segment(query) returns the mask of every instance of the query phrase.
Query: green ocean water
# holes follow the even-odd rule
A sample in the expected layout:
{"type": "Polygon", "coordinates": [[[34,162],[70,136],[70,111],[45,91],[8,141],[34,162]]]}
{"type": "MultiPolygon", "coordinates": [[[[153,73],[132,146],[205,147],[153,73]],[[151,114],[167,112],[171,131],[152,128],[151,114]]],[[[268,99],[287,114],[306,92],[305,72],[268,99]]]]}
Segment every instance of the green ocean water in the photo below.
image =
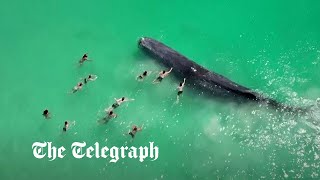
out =
{"type": "Polygon", "coordinates": [[[0,7],[0,51],[1,55],[0,76],[2,80],[0,91],[0,137],[0,180],[23,179],[163,179],[311,179],[320,179],[320,110],[315,100],[320,97],[320,1],[311,0],[303,1],[208,1],[156,0],[118,1],[114,0],[80,1],[42,1],[38,0],[24,1],[11,1],[3,0],[0,7]],[[311,106],[309,114],[298,114],[282,113],[257,104],[237,104],[229,100],[219,101],[205,97],[187,86],[179,104],[175,104],[177,80],[170,76],[157,86],[151,83],[157,72],[163,69],[155,60],[143,54],[137,46],[138,39],[144,36],[152,37],[168,45],[207,68],[284,103],[297,106],[311,106]],[[109,163],[109,159],[76,159],[71,156],[70,145],[76,141],[85,141],[90,145],[96,142],[109,146],[139,146],[154,142],[160,149],[158,161],[147,160],[142,163],[134,159],[121,159],[116,163],[109,163]],[[69,150],[65,158],[52,161],[33,157],[31,145],[37,141],[50,141],[69,150]],[[117,109],[118,117],[107,124],[100,125],[96,122],[102,116],[104,108],[112,104],[114,100],[123,96],[136,99],[117,109]],[[72,94],[67,94],[81,79],[89,74],[96,74],[99,78],[85,86],[82,91],[72,94]],[[126,134],[133,124],[144,125],[144,130],[138,133],[134,141],[126,134]],[[145,69],[154,73],[141,84],[134,79],[145,69]],[[77,63],[84,53],[89,53],[89,58],[94,60],[79,67],[77,63]],[[67,120],[75,123],[67,133],[62,133],[63,122],[67,120]],[[41,114],[48,107],[53,117],[46,121],[41,114]]]}

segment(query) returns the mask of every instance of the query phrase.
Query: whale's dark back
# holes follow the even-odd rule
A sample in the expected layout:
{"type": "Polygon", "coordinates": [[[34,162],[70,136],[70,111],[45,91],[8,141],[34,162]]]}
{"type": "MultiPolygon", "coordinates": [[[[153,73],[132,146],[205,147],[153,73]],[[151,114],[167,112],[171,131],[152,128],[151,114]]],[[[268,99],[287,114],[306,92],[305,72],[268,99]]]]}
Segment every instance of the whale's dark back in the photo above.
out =
{"type": "Polygon", "coordinates": [[[185,77],[195,85],[212,92],[212,93],[227,94],[240,95],[247,99],[254,100],[260,100],[261,96],[249,89],[236,83],[221,75],[210,71],[201,66],[167,46],[160,42],[151,38],[144,37],[140,39],[139,44],[142,48],[153,55],[158,60],[168,68],[173,67],[173,72],[182,78],[185,77]]]}

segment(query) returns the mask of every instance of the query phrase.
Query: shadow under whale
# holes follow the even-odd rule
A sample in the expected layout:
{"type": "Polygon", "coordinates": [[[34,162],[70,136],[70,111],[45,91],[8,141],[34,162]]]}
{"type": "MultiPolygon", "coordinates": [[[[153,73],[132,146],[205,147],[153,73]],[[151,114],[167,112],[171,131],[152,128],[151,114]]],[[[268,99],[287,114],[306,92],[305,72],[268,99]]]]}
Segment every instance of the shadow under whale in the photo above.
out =
{"type": "Polygon", "coordinates": [[[181,79],[186,78],[188,86],[196,90],[200,90],[201,93],[217,97],[221,100],[222,99],[231,99],[235,100],[240,103],[247,102],[257,102],[269,105],[274,108],[278,110],[294,111],[303,109],[286,105],[275,100],[264,96],[263,95],[248,88],[238,84],[219,74],[210,71],[167,46],[160,42],[154,39],[146,37],[140,38],[138,43],[140,48],[149,55],[156,59],[162,64],[168,68],[173,68],[172,72],[177,78],[181,79]]]}

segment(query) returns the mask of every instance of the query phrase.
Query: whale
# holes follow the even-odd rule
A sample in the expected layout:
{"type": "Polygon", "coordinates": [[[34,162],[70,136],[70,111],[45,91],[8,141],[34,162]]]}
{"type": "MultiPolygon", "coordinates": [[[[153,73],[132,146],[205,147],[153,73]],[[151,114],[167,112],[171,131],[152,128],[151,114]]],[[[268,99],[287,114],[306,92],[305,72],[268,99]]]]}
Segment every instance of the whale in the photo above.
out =
{"type": "Polygon", "coordinates": [[[221,99],[237,99],[237,101],[242,103],[248,101],[260,102],[271,106],[277,109],[286,110],[294,110],[295,108],[282,103],[275,100],[244,86],[241,85],[227,78],[222,75],[209,70],[184,56],[175,50],[164,44],[152,38],[148,37],[141,37],[138,41],[138,46],[148,55],[167,68],[173,68],[172,72],[176,78],[180,79],[187,78],[187,85],[201,92],[200,94],[206,94],[212,96],[218,97],[221,99]]]}

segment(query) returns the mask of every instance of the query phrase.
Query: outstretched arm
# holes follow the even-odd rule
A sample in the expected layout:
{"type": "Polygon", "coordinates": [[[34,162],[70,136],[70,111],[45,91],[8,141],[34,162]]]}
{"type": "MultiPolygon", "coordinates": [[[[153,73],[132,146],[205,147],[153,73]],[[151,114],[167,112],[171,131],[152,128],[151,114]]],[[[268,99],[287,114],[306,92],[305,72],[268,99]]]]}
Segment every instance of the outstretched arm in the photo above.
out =
{"type": "Polygon", "coordinates": [[[186,78],[184,78],[183,85],[184,87],[186,80],[186,78]]]}
{"type": "Polygon", "coordinates": [[[137,130],[141,131],[143,128],[144,124],[137,130]]]}
{"type": "Polygon", "coordinates": [[[135,101],[134,100],[136,99],[133,99],[125,98],[123,102],[135,101]]]}
{"type": "Polygon", "coordinates": [[[167,75],[170,73],[171,73],[171,72],[173,68],[172,68],[167,72],[164,74],[167,75]]]}

